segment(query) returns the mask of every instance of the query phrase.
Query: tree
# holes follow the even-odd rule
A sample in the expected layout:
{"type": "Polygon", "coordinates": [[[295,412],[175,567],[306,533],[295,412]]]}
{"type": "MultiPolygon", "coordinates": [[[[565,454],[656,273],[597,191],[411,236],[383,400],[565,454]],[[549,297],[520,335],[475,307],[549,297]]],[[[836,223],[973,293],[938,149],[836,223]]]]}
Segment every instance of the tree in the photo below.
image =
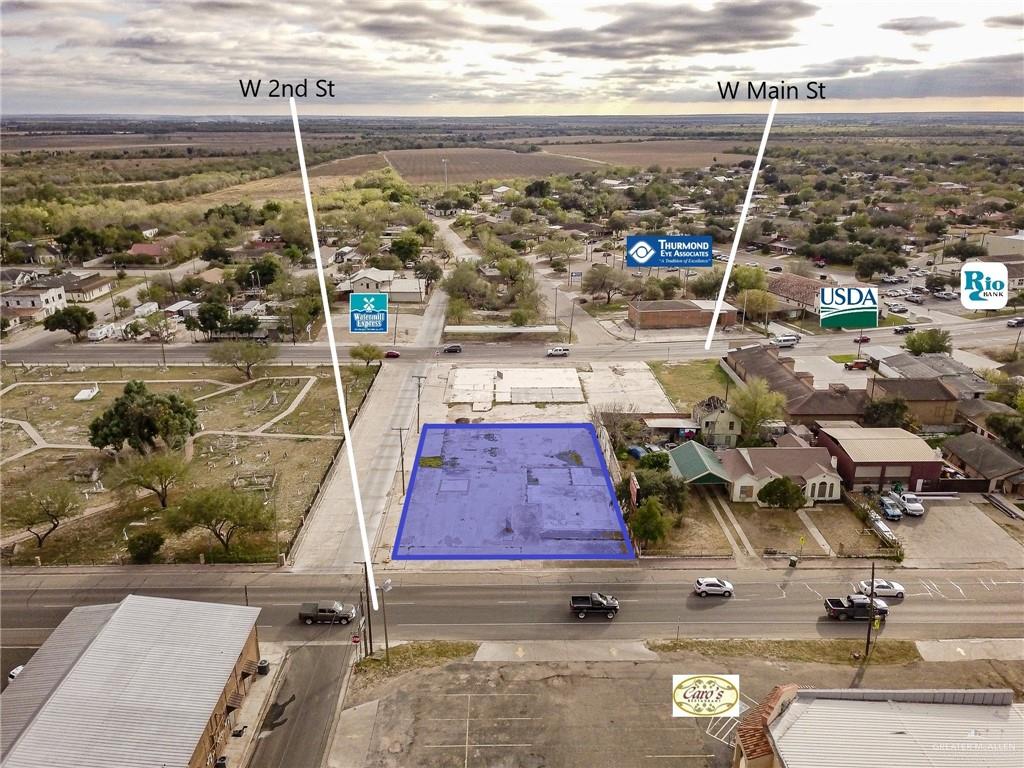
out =
{"type": "Polygon", "coordinates": [[[166,524],[170,531],[180,534],[196,528],[202,528],[210,532],[222,545],[225,552],[229,552],[232,540],[239,531],[261,532],[269,529],[270,514],[258,495],[239,492],[229,488],[205,488],[194,492],[184,499],[178,507],[165,516],[166,524]]]}
{"type": "Polygon", "coordinates": [[[442,278],[443,274],[442,268],[435,262],[425,258],[417,263],[414,272],[417,277],[425,281],[426,290],[429,291],[436,282],[442,278]]]}
{"type": "Polygon", "coordinates": [[[958,259],[962,262],[972,259],[979,259],[987,255],[988,251],[986,247],[963,240],[960,240],[952,245],[944,248],[942,253],[943,258],[954,257],[958,259]]]}
{"type": "Polygon", "coordinates": [[[907,336],[904,345],[908,352],[916,356],[926,353],[943,353],[950,354],[952,350],[951,332],[940,329],[928,329],[913,332],[907,336]]]}
{"type": "Polygon", "coordinates": [[[669,456],[667,452],[658,452],[654,453],[648,453],[641,457],[638,463],[640,467],[644,468],[668,471],[669,467],[669,456]]]}
{"type": "Polygon", "coordinates": [[[128,538],[127,548],[133,562],[137,564],[145,564],[153,562],[165,541],[164,536],[157,531],[145,531],[128,538]]]}
{"type": "Polygon", "coordinates": [[[804,491],[798,484],[788,477],[776,477],[764,485],[758,493],[757,497],[760,502],[768,507],[795,510],[799,509],[805,505],[806,499],[804,491]]]}
{"type": "Polygon", "coordinates": [[[783,412],[785,398],[783,394],[772,390],[765,379],[753,376],[747,382],[747,387],[734,390],[730,404],[730,409],[740,419],[742,436],[747,443],[759,440],[761,427],[766,423],[780,418],[783,412]]]}
{"type": "Polygon", "coordinates": [[[453,298],[448,301],[446,312],[446,317],[449,322],[455,325],[460,325],[471,310],[469,303],[464,298],[453,298]]]}
{"type": "Polygon", "coordinates": [[[864,253],[854,259],[853,264],[857,278],[863,280],[870,280],[875,274],[881,272],[891,276],[895,270],[889,259],[884,255],[876,253],[864,253]]]}
{"type": "Polygon", "coordinates": [[[776,309],[776,302],[773,295],[764,290],[758,289],[751,289],[740,292],[735,299],[735,304],[742,309],[745,317],[762,319],[767,330],[769,322],[769,314],[776,309]]]}
{"type": "Polygon", "coordinates": [[[210,357],[216,364],[229,365],[244,374],[247,380],[251,380],[253,376],[253,368],[265,364],[277,357],[277,349],[251,341],[227,341],[218,343],[210,352],[210,357]]]}
{"type": "Polygon", "coordinates": [[[537,246],[536,251],[538,255],[551,261],[557,258],[562,259],[569,259],[580,252],[581,247],[579,242],[570,237],[552,237],[542,242],[537,246]]]}
{"type": "Polygon", "coordinates": [[[38,549],[42,547],[46,538],[56,530],[63,521],[77,513],[80,508],[80,504],[77,491],[70,483],[63,481],[41,483],[41,490],[31,491],[24,496],[14,499],[5,510],[7,521],[23,528],[35,537],[38,549]]]}
{"type": "Polygon", "coordinates": [[[737,293],[747,290],[754,289],[764,290],[767,286],[767,280],[765,272],[761,268],[747,265],[734,265],[730,278],[730,290],[737,293]]]}
{"type": "Polygon", "coordinates": [[[126,297],[122,296],[115,299],[114,298],[113,305],[115,312],[115,320],[122,314],[126,313],[131,307],[131,302],[126,297]]]}
{"type": "Polygon", "coordinates": [[[864,422],[866,426],[879,427],[903,427],[907,420],[908,412],[908,406],[905,400],[899,397],[892,397],[872,401],[864,409],[864,422]]]}
{"type": "Polygon", "coordinates": [[[172,487],[182,481],[188,471],[189,466],[182,455],[171,452],[162,452],[144,456],[133,456],[117,464],[112,471],[112,486],[124,488],[128,487],[148,490],[156,495],[162,508],[167,508],[169,494],[172,487]]]}
{"type": "Polygon", "coordinates": [[[1024,452],[1024,419],[1017,415],[1001,413],[995,413],[988,416],[985,423],[990,430],[1000,436],[1005,446],[1018,453],[1024,452]]]}
{"type": "Polygon", "coordinates": [[[135,380],[126,383],[123,392],[105,412],[94,419],[90,425],[90,444],[97,448],[112,447],[119,451],[127,440],[129,446],[141,454],[148,453],[156,448],[156,441],[159,437],[168,447],[175,448],[180,447],[188,437],[195,434],[199,427],[195,408],[191,401],[183,399],[175,394],[159,394],[150,392],[143,382],[135,380]]]}
{"type": "Polygon", "coordinates": [[[351,349],[349,354],[352,359],[364,360],[366,366],[369,366],[371,362],[378,361],[384,358],[384,354],[380,347],[368,343],[364,343],[356,346],[351,349]]]}
{"type": "Polygon", "coordinates": [[[626,229],[628,225],[628,219],[622,211],[613,211],[608,217],[606,224],[607,228],[616,234],[626,229]]]}
{"type": "Polygon", "coordinates": [[[547,197],[551,191],[551,183],[546,179],[540,179],[530,182],[525,189],[525,193],[527,197],[547,197]]]}
{"type": "Polygon", "coordinates": [[[408,261],[414,261],[419,258],[420,253],[422,246],[422,242],[419,236],[411,232],[407,232],[393,240],[390,249],[392,254],[398,258],[403,262],[408,261]]]}
{"type": "Polygon", "coordinates": [[[81,334],[93,327],[96,320],[95,313],[79,305],[71,305],[44,318],[43,326],[48,331],[64,330],[72,334],[77,342],[81,334]]]}
{"type": "Polygon", "coordinates": [[[227,307],[221,303],[208,302],[200,305],[197,311],[196,317],[198,327],[208,338],[214,333],[220,330],[223,325],[227,323],[229,316],[227,307]]]}
{"type": "Polygon", "coordinates": [[[688,287],[690,291],[696,298],[709,300],[716,298],[720,290],[722,281],[724,274],[722,270],[716,269],[705,271],[689,282],[688,287]]]}
{"type": "Polygon", "coordinates": [[[625,275],[621,272],[613,270],[609,266],[599,264],[593,266],[585,275],[582,282],[582,290],[591,294],[603,293],[606,297],[606,303],[610,305],[613,294],[620,294],[626,279],[625,275]]]}
{"type": "Polygon", "coordinates": [[[247,314],[237,314],[229,317],[223,325],[221,329],[242,335],[250,335],[259,329],[259,321],[255,316],[247,314]]]}
{"type": "Polygon", "coordinates": [[[662,504],[656,497],[648,497],[630,517],[629,523],[632,534],[643,546],[660,541],[665,538],[668,528],[668,524],[664,517],[662,504]]]}

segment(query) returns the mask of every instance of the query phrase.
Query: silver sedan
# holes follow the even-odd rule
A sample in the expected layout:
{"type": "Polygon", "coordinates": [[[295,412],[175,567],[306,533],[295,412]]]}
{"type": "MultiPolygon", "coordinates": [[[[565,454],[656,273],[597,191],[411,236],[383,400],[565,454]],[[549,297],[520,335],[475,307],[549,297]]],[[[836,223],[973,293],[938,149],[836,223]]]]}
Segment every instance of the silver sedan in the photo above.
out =
{"type": "MultiPolygon", "coordinates": [[[[875,597],[888,597],[903,598],[905,594],[905,590],[902,584],[882,579],[875,579],[874,588],[875,597]]],[[[858,591],[863,594],[868,595],[871,591],[871,582],[867,580],[859,582],[858,591]]]]}

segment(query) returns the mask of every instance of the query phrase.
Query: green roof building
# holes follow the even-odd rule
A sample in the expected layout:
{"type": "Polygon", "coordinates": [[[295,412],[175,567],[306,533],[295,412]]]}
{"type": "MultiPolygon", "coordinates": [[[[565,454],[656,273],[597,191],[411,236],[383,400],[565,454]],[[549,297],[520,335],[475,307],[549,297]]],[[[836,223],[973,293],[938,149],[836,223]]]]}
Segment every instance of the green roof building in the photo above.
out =
{"type": "Polygon", "coordinates": [[[693,484],[706,485],[728,484],[730,480],[728,473],[715,455],[713,451],[695,440],[691,440],[669,451],[670,462],[669,467],[671,474],[693,484]]]}

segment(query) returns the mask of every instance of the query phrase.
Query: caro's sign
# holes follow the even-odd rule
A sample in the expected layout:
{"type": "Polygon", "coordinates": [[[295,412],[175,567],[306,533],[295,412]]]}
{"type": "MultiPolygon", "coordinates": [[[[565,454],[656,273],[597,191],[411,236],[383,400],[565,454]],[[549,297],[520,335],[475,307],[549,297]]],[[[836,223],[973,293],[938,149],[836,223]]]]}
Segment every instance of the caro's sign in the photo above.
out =
{"type": "Polygon", "coordinates": [[[819,305],[820,322],[821,328],[842,328],[853,329],[878,327],[878,298],[877,289],[870,287],[853,286],[851,287],[824,287],[820,289],[819,305]]]}
{"type": "Polygon", "coordinates": [[[740,713],[739,675],[673,675],[672,690],[672,717],[737,717],[740,713]]]}
{"type": "Polygon", "coordinates": [[[1005,264],[992,262],[969,262],[964,264],[961,270],[960,296],[962,305],[968,309],[984,309],[995,310],[1004,308],[1008,302],[1008,270],[1005,264]]]}
{"type": "Polygon", "coordinates": [[[350,297],[350,333],[388,333],[388,295],[381,293],[352,293],[350,297]]]}
{"type": "Polygon", "coordinates": [[[712,238],[708,236],[674,235],[638,235],[626,237],[626,251],[627,263],[634,267],[708,267],[712,265],[712,238]]]}

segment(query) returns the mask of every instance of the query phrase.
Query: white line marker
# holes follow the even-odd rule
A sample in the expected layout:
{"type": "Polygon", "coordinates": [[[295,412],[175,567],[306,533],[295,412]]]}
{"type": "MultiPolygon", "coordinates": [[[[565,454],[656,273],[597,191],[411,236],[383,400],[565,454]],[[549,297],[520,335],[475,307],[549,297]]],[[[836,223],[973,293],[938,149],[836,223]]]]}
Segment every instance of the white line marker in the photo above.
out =
{"type": "Polygon", "coordinates": [[[366,527],[352,440],[335,340],[329,300],[315,222],[315,217],[294,96],[289,101],[296,143],[305,200],[323,308],[339,408],[340,419],[343,429],[346,456],[349,466],[365,566],[367,573],[371,603],[374,610],[379,610],[377,591],[366,527]]]}
{"type": "Polygon", "coordinates": [[[773,98],[771,102],[764,130],[752,172],[745,199],[735,233],[733,242],[726,265],[725,271],[706,339],[705,350],[710,350],[718,320],[724,299],[739,243],[748,213],[752,197],[756,184],[766,145],[777,106],[777,100],[773,98]]]}

